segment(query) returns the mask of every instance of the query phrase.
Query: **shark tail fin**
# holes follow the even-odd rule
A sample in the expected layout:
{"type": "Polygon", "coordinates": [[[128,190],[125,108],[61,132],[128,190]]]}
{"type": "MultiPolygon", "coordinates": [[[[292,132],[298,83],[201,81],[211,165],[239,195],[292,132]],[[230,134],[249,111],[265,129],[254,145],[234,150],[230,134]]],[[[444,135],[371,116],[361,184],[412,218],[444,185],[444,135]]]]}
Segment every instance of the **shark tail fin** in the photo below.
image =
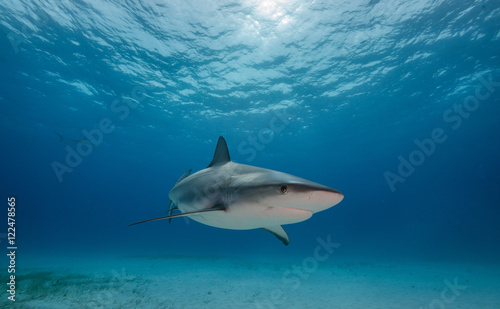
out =
{"type": "Polygon", "coordinates": [[[193,169],[190,169],[184,173],[176,182],[175,185],[176,185],[183,180],[189,176],[192,170],[193,169]]]}
{"type": "MultiPolygon", "coordinates": [[[[179,208],[175,205],[171,199],[170,201],[168,213],[169,216],[172,216],[174,210],[178,209],[179,208]]],[[[171,223],[172,218],[170,218],[169,217],[168,222],[171,223]]]]}
{"type": "MultiPolygon", "coordinates": [[[[174,210],[178,209],[177,205],[171,200],[170,201],[168,213],[169,216],[171,216],[174,210]]],[[[175,185],[176,185],[183,180],[189,176],[192,170],[193,169],[190,169],[184,173],[176,182],[175,185]]],[[[171,223],[171,219],[173,218],[169,218],[169,221],[167,222],[171,223]]]]}

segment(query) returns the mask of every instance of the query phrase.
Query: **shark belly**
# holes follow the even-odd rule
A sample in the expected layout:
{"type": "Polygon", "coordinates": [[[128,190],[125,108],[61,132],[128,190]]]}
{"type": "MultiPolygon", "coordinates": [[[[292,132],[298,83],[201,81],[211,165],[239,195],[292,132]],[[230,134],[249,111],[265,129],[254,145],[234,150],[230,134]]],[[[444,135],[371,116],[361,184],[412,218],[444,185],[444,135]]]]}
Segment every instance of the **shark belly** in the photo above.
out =
{"type": "MultiPolygon", "coordinates": [[[[225,211],[217,212],[209,212],[197,215],[190,216],[190,218],[198,222],[209,226],[226,229],[241,230],[255,229],[259,228],[296,223],[304,221],[310,218],[313,213],[308,210],[286,207],[271,207],[255,204],[234,204],[227,207],[225,211]]],[[[178,205],[180,212],[189,211],[193,207],[183,207],[183,205],[178,205]]]]}

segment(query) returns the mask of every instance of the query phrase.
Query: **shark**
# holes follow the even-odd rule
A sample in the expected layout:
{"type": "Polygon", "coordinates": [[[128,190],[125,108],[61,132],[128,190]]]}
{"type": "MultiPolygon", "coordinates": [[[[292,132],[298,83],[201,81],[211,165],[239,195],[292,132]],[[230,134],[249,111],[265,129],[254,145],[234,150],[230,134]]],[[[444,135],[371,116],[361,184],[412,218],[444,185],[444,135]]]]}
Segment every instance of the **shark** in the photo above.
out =
{"type": "Polygon", "coordinates": [[[236,230],[263,229],[273,234],[287,246],[290,240],[282,226],[301,222],[311,218],[313,214],[328,209],[342,201],[344,196],[340,191],[302,178],[278,171],[237,163],[231,161],[226,140],[220,135],[211,163],[204,169],[192,174],[190,169],[184,173],[177,181],[169,193],[170,201],[168,215],[131,224],[130,226],[153,221],[185,217],[206,225],[218,228],[236,230]],[[175,209],[181,212],[174,214],[175,209]]]}
{"type": "Polygon", "coordinates": [[[82,139],[70,139],[65,137],[61,134],[56,131],[53,132],[59,137],[59,141],[60,143],[65,142],[76,144],[82,143],[91,145],[95,146],[97,146],[86,138],[86,137],[82,139]]]}

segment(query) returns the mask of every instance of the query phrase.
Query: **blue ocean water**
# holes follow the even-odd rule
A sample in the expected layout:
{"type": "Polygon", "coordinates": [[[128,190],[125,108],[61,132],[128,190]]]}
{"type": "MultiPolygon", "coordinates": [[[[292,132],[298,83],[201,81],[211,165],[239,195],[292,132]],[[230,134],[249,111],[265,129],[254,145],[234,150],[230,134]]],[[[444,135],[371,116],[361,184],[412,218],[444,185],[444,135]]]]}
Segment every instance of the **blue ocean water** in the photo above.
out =
{"type": "MultiPolygon", "coordinates": [[[[273,256],[292,257],[310,253],[319,236],[339,243],[338,256],[381,260],[398,259],[497,262],[500,256],[500,160],[500,3],[494,0],[476,1],[357,1],[157,1],[45,1],[5,0],[0,3],[0,130],[1,218],[7,218],[7,197],[16,198],[16,237],[19,258],[84,255],[97,260],[106,255],[273,256]],[[284,226],[291,239],[288,247],[263,230],[239,231],[217,229],[183,218],[128,227],[130,223],[166,215],[169,202],[168,192],[185,171],[203,169],[211,162],[218,137],[224,135],[233,161],[285,172],[332,187],[346,195],[341,203],[301,223],[284,226]]],[[[3,224],[0,241],[7,248],[7,224],[3,224]]]]}

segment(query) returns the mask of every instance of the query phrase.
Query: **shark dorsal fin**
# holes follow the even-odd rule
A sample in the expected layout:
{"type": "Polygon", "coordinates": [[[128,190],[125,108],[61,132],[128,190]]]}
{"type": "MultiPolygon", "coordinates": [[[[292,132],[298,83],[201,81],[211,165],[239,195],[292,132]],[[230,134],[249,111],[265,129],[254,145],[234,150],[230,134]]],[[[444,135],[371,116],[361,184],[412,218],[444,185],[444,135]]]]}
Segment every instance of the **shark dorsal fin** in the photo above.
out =
{"type": "Polygon", "coordinates": [[[225,140],[222,136],[220,136],[217,144],[214,156],[212,162],[207,166],[210,167],[216,165],[224,164],[231,161],[226,141],[225,140]]]}

